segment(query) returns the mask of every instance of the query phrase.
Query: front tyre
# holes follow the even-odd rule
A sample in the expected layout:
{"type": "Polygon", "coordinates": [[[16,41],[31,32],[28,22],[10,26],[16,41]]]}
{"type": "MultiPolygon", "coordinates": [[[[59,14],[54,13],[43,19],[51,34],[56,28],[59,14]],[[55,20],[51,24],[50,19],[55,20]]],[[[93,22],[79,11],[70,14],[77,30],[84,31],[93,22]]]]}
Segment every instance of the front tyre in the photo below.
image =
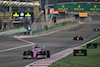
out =
{"type": "Polygon", "coordinates": [[[83,40],[83,38],[80,39],[83,40]]]}
{"type": "Polygon", "coordinates": [[[77,38],[75,37],[73,37],[73,40],[77,40],[77,38]]]}

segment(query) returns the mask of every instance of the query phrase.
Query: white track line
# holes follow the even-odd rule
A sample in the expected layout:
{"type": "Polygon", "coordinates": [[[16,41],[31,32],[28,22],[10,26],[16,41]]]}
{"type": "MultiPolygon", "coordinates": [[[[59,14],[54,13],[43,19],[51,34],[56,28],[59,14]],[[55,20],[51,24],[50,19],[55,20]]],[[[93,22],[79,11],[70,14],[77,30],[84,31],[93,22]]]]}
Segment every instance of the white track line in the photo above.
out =
{"type": "Polygon", "coordinates": [[[12,50],[21,48],[34,45],[36,44],[27,44],[29,45],[20,46],[16,47],[3,50],[0,50],[0,52],[3,52],[12,50]]]}
{"type": "Polygon", "coordinates": [[[30,46],[35,45],[35,43],[25,40],[17,38],[14,39],[16,39],[27,43],[31,43],[26,45],[25,45],[12,48],[4,49],[5,50],[0,50],[0,52],[3,52],[12,50],[22,48],[30,46]]]}
{"type": "MultiPolygon", "coordinates": [[[[26,43],[35,44],[35,43],[20,38],[15,38],[16,39],[27,43],[26,43]]],[[[13,37],[14,38],[14,37],[13,37]]]]}

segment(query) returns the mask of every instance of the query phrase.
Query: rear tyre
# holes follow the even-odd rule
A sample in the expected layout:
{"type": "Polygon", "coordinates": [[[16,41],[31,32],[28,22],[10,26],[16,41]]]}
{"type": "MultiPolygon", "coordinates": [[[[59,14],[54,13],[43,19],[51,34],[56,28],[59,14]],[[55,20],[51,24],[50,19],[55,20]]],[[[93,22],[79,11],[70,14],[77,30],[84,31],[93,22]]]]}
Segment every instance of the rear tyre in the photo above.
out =
{"type": "Polygon", "coordinates": [[[83,38],[80,39],[83,40],[83,38]]]}
{"type": "Polygon", "coordinates": [[[96,31],[96,29],[93,30],[96,31]]]}
{"type": "Polygon", "coordinates": [[[100,31],[99,28],[98,31],[100,31]]]}
{"type": "Polygon", "coordinates": [[[46,54],[47,58],[50,58],[50,51],[48,50],[47,49],[46,54]]]}

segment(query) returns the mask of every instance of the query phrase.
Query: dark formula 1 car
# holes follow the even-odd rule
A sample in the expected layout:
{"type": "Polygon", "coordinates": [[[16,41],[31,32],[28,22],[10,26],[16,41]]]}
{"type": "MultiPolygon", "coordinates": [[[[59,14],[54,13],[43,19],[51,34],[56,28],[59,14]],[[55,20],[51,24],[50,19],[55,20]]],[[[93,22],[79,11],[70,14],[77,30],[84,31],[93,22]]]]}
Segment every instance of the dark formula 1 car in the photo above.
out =
{"type": "Polygon", "coordinates": [[[100,29],[96,28],[95,27],[94,31],[100,31],[100,29]]]}
{"type": "Polygon", "coordinates": [[[43,48],[39,47],[35,47],[33,51],[32,50],[24,51],[23,55],[23,59],[30,59],[34,57],[39,58],[50,58],[50,51],[48,50],[44,50],[43,48]]]}
{"type": "Polygon", "coordinates": [[[75,36],[77,37],[73,37],[73,40],[83,40],[83,37],[79,36],[75,36]]]}

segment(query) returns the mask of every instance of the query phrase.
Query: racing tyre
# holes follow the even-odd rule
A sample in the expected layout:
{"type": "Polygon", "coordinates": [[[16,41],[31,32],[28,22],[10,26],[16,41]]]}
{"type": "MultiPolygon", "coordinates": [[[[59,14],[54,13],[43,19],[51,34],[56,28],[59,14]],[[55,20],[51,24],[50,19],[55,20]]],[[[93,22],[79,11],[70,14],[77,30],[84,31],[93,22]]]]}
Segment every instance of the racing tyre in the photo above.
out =
{"type": "Polygon", "coordinates": [[[46,52],[47,58],[50,58],[50,51],[48,49],[46,52]]]}
{"type": "Polygon", "coordinates": [[[83,40],[83,38],[80,39],[83,40]]]}
{"type": "Polygon", "coordinates": [[[96,31],[96,29],[93,30],[96,31]]]}
{"type": "Polygon", "coordinates": [[[76,37],[73,37],[73,40],[76,40],[76,37]]]}
{"type": "Polygon", "coordinates": [[[83,40],[83,39],[84,38],[80,39],[83,40]]]}
{"type": "Polygon", "coordinates": [[[28,58],[24,58],[22,59],[26,59],[28,58]]]}
{"type": "Polygon", "coordinates": [[[27,55],[25,54],[28,52],[24,51],[23,55],[27,55]]]}

